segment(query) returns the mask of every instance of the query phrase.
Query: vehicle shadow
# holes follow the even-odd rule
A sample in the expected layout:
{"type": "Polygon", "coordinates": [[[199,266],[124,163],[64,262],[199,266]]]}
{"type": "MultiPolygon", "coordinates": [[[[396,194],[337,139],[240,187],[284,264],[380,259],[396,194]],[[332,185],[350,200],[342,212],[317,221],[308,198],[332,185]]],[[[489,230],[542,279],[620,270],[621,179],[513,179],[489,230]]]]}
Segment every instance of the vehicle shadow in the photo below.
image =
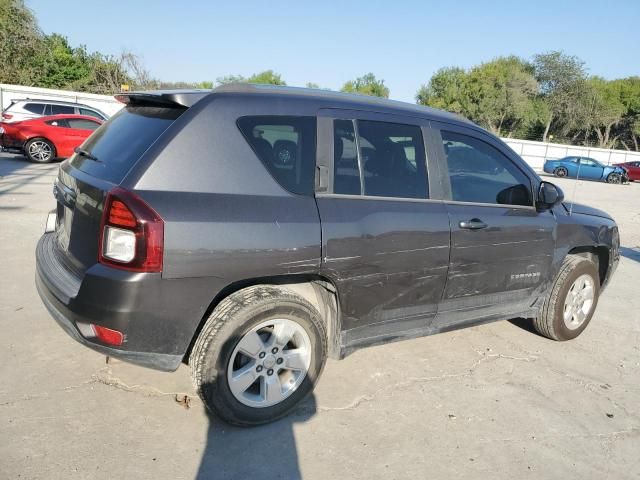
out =
{"type": "Polygon", "coordinates": [[[6,152],[0,152],[0,195],[10,193],[13,195],[24,195],[27,193],[16,191],[24,187],[35,185],[39,182],[44,182],[51,185],[54,181],[48,178],[59,168],[59,163],[54,163],[38,165],[30,162],[23,156],[6,152]]]}
{"type": "Polygon", "coordinates": [[[640,262],[640,247],[635,247],[631,248],[627,247],[622,247],[622,245],[619,249],[620,253],[623,257],[628,258],[637,262],[640,262]]]}
{"type": "Polygon", "coordinates": [[[530,333],[534,334],[538,336],[542,336],[535,329],[533,324],[533,320],[530,318],[524,318],[518,317],[520,318],[516,318],[508,319],[508,322],[515,326],[520,328],[530,333]]]}
{"type": "Polygon", "coordinates": [[[293,480],[301,478],[295,439],[293,430],[294,424],[306,422],[316,413],[316,400],[311,393],[292,413],[280,420],[266,425],[249,428],[230,426],[209,413],[209,427],[206,445],[196,478],[197,480],[242,479],[256,478],[262,480],[280,479],[293,480]]]}

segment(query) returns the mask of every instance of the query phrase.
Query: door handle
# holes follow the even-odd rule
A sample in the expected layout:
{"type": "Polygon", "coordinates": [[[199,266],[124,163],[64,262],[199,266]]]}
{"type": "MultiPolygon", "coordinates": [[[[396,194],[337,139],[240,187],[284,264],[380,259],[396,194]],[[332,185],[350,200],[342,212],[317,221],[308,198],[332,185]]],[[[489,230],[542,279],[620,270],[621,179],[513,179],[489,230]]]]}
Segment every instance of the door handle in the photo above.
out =
{"type": "Polygon", "coordinates": [[[460,221],[458,226],[462,229],[466,229],[475,230],[486,228],[488,225],[477,218],[473,218],[473,219],[466,221],[460,221]]]}

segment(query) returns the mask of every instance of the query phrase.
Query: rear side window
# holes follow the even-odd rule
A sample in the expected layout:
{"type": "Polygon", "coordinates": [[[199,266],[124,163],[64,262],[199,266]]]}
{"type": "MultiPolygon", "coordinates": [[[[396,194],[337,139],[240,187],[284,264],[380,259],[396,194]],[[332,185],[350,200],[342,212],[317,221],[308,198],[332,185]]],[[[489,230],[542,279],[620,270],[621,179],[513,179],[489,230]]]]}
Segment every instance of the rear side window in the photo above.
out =
{"type": "Polygon", "coordinates": [[[498,204],[519,205],[532,206],[531,182],[528,177],[505,155],[496,148],[487,143],[473,137],[452,132],[442,131],[443,145],[447,158],[448,172],[451,184],[452,196],[453,201],[498,204]]]}
{"type": "Polygon", "coordinates": [[[31,113],[42,115],[44,110],[45,105],[40,103],[26,103],[23,108],[27,111],[31,113]]]}
{"type": "Polygon", "coordinates": [[[314,177],[316,134],[316,117],[284,116],[248,116],[239,118],[237,122],[238,126],[246,140],[271,174],[282,187],[295,194],[312,195],[314,190],[314,177]]]}
{"type": "Polygon", "coordinates": [[[97,112],[96,111],[84,108],[79,108],[80,115],[84,115],[94,117],[98,119],[102,120],[104,119],[102,115],[101,115],[97,112]]]}
{"type": "Polygon", "coordinates": [[[423,199],[428,197],[428,183],[424,145],[420,128],[418,126],[372,121],[357,121],[357,142],[352,120],[334,120],[334,193],[340,194],[361,195],[361,178],[364,195],[401,198],[416,198],[423,199]]]}
{"type": "Polygon", "coordinates": [[[97,129],[100,125],[100,123],[89,120],[76,118],[71,120],[71,118],[67,120],[70,128],[77,129],[86,130],[90,130],[92,131],[97,129]]]}
{"type": "Polygon", "coordinates": [[[74,107],[61,105],[52,104],[48,106],[51,112],[50,114],[53,115],[58,115],[62,114],[66,115],[73,114],[75,113],[75,109],[74,107]]]}
{"type": "Polygon", "coordinates": [[[50,120],[45,122],[47,124],[56,127],[69,128],[69,125],[66,119],[55,119],[54,120],[50,120]]]}
{"type": "Polygon", "coordinates": [[[129,105],[120,110],[83,144],[83,149],[97,157],[97,161],[75,154],[70,161],[71,165],[88,174],[115,183],[120,183],[126,174],[142,155],[186,109],[180,108],[172,108],[129,105]]]}

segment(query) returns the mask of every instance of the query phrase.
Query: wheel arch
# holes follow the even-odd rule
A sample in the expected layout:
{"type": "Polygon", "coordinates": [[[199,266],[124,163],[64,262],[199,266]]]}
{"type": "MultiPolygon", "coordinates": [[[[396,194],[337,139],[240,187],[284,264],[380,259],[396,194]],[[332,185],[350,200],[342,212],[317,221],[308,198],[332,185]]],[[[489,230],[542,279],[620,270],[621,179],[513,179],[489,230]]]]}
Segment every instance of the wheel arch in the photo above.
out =
{"type": "Polygon", "coordinates": [[[610,264],[609,261],[609,249],[605,246],[579,246],[571,249],[567,254],[570,255],[580,256],[589,259],[597,265],[599,276],[600,285],[603,285],[606,281],[610,264]]]}
{"type": "Polygon", "coordinates": [[[325,322],[328,339],[328,357],[338,359],[344,357],[341,346],[341,324],[337,289],[330,279],[316,274],[306,274],[304,275],[282,275],[245,279],[231,283],[218,292],[210,303],[192,336],[190,343],[184,355],[183,362],[187,362],[193,346],[205,323],[215,308],[228,296],[244,289],[258,285],[276,285],[287,289],[303,298],[316,308],[325,322]]]}

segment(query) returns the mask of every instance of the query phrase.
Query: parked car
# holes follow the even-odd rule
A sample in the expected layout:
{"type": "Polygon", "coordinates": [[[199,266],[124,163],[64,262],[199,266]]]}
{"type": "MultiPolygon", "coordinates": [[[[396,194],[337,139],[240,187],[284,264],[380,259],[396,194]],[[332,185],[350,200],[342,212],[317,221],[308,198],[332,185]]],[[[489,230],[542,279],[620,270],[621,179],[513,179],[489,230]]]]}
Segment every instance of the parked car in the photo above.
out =
{"type": "Polygon", "coordinates": [[[625,169],[628,175],[630,181],[640,181],[640,161],[632,161],[630,162],[622,163],[615,165],[625,169]]]}
{"type": "Polygon", "coordinates": [[[70,102],[36,99],[19,99],[12,100],[10,105],[0,114],[0,122],[11,123],[32,119],[44,116],[61,115],[82,115],[92,117],[104,121],[109,118],[106,114],[95,108],[83,104],[70,102]]]}
{"type": "Polygon", "coordinates": [[[36,286],[47,309],[67,333],[81,343],[104,354],[162,370],[173,371],[183,362],[190,364],[195,385],[206,406],[228,422],[243,425],[261,424],[285,415],[315,387],[327,357],[338,359],[363,346],[437,333],[489,321],[519,317],[530,318],[543,336],[562,341],[576,338],[590,323],[601,292],[619,264],[619,229],[608,213],[584,206],[564,207],[561,189],[543,180],[498,138],[459,116],[424,107],[361,96],[285,87],[232,85],[209,91],[126,93],[117,97],[127,105],[86,141],[81,152],[61,164],[54,190],[56,204],[36,249],[36,286]],[[457,149],[454,169],[449,168],[446,150],[457,149]],[[473,158],[483,158],[478,172],[473,158]]]}
{"type": "Polygon", "coordinates": [[[543,168],[546,173],[551,173],[558,177],[565,177],[604,181],[615,184],[626,183],[629,179],[625,168],[614,165],[605,165],[593,159],[584,157],[569,156],[558,160],[547,160],[543,168]]]}
{"type": "Polygon", "coordinates": [[[30,161],[38,163],[47,163],[59,158],[66,158],[72,155],[75,148],[81,145],[103,122],[95,117],[76,115],[57,115],[10,123],[0,123],[0,147],[21,151],[30,161]]]}

